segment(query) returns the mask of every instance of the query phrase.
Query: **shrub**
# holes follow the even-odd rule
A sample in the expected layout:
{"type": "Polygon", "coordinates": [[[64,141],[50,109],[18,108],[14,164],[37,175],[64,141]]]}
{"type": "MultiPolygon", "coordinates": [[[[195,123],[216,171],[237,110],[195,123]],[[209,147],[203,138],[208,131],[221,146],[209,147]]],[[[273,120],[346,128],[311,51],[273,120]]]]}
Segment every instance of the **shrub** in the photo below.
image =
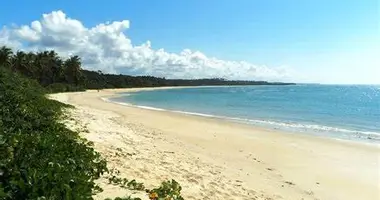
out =
{"type": "Polygon", "coordinates": [[[183,200],[185,199],[181,196],[181,192],[182,188],[175,180],[170,180],[172,181],[168,181],[162,182],[161,186],[152,190],[148,191],[150,190],[146,191],[149,193],[149,198],[152,200],[164,200],[168,199],[173,200],[183,200]]]}
{"type": "MultiPolygon", "coordinates": [[[[145,190],[144,183],[139,183],[134,180],[123,179],[112,175],[112,170],[107,170],[106,163],[92,147],[92,143],[80,138],[77,133],[68,129],[65,125],[61,123],[63,116],[62,109],[70,106],[45,98],[46,91],[67,91],[79,89],[67,88],[65,84],[58,84],[52,85],[47,90],[43,88],[35,81],[27,79],[0,66],[0,199],[5,200],[17,199],[24,200],[54,200],[58,199],[77,200],[91,200],[94,193],[102,191],[102,189],[93,182],[105,172],[110,172],[109,182],[130,190],[145,190]]],[[[181,188],[177,182],[173,180],[165,182],[158,188],[146,191],[151,199],[158,200],[164,199],[179,200],[183,199],[180,195],[181,188]]],[[[118,197],[114,200],[139,200],[139,198],[126,197],[122,198],[118,197]]]]}
{"type": "Polygon", "coordinates": [[[61,110],[64,106],[64,104],[48,99],[44,96],[45,92],[36,82],[25,79],[16,74],[0,69],[0,199],[92,199],[92,194],[97,187],[94,182],[103,172],[107,171],[106,163],[94,149],[89,146],[87,142],[80,140],[76,133],[68,129],[58,121],[62,114],[61,110]]]}
{"type": "Polygon", "coordinates": [[[47,86],[46,89],[47,91],[51,93],[66,92],[83,91],[85,90],[83,86],[76,86],[71,84],[61,83],[54,83],[52,84],[47,86]]]}

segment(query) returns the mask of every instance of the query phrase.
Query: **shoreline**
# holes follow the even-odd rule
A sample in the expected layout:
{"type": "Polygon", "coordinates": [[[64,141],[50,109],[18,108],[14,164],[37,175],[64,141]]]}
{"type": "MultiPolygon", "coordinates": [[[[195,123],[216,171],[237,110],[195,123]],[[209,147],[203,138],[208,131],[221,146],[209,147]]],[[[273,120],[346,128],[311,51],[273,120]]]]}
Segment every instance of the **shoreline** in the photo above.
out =
{"type": "MultiPolygon", "coordinates": [[[[327,133],[319,134],[315,132],[309,131],[309,132],[301,130],[286,130],[286,128],[278,128],[274,126],[266,125],[264,124],[260,125],[259,122],[249,122],[252,121],[262,121],[260,120],[248,119],[236,118],[225,116],[221,116],[203,113],[191,112],[184,111],[178,110],[171,110],[167,109],[141,105],[133,104],[126,102],[121,102],[110,100],[113,98],[122,96],[121,92],[122,93],[133,93],[143,91],[159,90],[178,89],[188,88],[207,87],[232,87],[230,86],[191,86],[187,87],[163,87],[143,88],[123,89],[119,92],[114,92],[114,88],[110,90],[115,93],[105,97],[99,97],[104,101],[110,103],[142,109],[157,111],[175,113],[185,115],[189,115],[193,116],[211,118],[211,119],[220,120],[231,123],[237,123],[251,126],[257,129],[261,129],[278,132],[284,134],[301,134],[302,136],[311,137],[310,139],[317,138],[336,141],[341,142],[345,142],[353,144],[362,145],[366,145],[374,147],[380,148],[380,144],[378,140],[364,139],[361,138],[353,139],[334,137],[327,135],[323,135],[327,133]]],[[[368,137],[371,137],[371,134],[380,134],[380,133],[363,131],[359,133],[369,135],[368,137]]],[[[355,133],[355,131],[344,129],[346,131],[350,131],[350,133],[355,133]]],[[[333,126],[329,128],[334,128],[333,126]]]]}
{"type": "MultiPolygon", "coordinates": [[[[305,199],[377,199],[380,195],[378,188],[380,184],[380,151],[378,146],[371,146],[327,138],[317,137],[304,134],[290,134],[275,130],[268,130],[264,128],[200,116],[194,116],[171,112],[150,110],[106,102],[100,99],[110,97],[119,92],[129,92],[153,89],[158,88],[146,88],[142,89],[113,89],[72,93],[66,93],[51,95],[56,99],[74,105],[79,112],[78,119],[83,122],[94,125],[89,127],[89,134],[83,134],[86,138],[95,143],[95,148],[103,155],[115,150],[115,143],[119,144],[125,148],[129,148],[130,140],[123,143],[124,139],[116,140],[114,132],[121,131],[121,136],[135,138],[133,141],[143,146],[131,146],[143,156],[139,159],[149,159],[149,163],[133,163],[138,161],[124,157],[112,157],[110,163],[116,166],[126,162],[132,162],[131,167],[120,169],[125,173],[134,175],[139,180],[143,180],[151,184],[155,184],[159,181],[173,178],[182,184],[185,199],[201,199],[211,195],[211,199],[305,199]],[[114,141],[109,144],[105,141],[114,141]],[[174,152],[169,154],[164,152],[174,152]]],[[[110,191],[106,187],[105,192],[110,191]]]]}

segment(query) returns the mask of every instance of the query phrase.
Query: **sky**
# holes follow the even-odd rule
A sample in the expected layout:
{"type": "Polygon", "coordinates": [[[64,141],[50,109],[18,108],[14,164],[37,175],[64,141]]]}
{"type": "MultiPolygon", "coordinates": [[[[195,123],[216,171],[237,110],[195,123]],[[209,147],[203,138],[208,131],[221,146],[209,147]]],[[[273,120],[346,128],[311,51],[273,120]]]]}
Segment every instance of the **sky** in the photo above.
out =
{"type": "Polygon", "coordinates": [[[119,73],[137,75],[151,75],[170,78],[207,78],[214,77],[232,79],[279,81],[336,84],[380,84],[380,2],[376,0],[258,0],[186,0],[182,1],[174,0],[151,1],[145,0],[120,0],[98,1],[83,0],[79,1],[14,0],[3,2],[0,14],[0,45],[7,45],[16,50],[29,50],[34,51],[54,49],[64,56],[77,55],[82,57],[83,68],[111,73],[119,73]]]}

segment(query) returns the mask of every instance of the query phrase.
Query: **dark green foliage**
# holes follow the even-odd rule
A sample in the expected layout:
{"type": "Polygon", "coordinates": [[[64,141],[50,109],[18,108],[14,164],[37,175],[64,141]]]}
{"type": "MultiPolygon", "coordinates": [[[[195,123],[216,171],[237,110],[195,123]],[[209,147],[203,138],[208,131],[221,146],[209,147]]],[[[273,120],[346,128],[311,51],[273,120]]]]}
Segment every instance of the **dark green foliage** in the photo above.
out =
{"type": "Polygon", "coordinates": [[[35,80],[43,86],[50,86],[49,89],[57,93],[57,89],[62,89],[62,91],[74,91],[83,90],[85,81],[85,77],[82,75],[80,58],[77,56],[73,56],[63,60],[55,51],[31,52],[26,53],[22,51],[18,51],[14,55],[10,48],[4,46],[0,48],[0,65],[4,68],[11,69],[12,71],[16,71],[27,77],[35,80]],[[61,84],[65,85],[63,88],[62,85],[57,86],[53,84],[61,84]]]}
{"type": "Polygon", "coordinates": [[[223,79],[213,78],[215,79],[195,79],[191,80],[183,79],[169,79],[161,78],[150,76],[134,76],[124,75],[104,74],[99,72],[84,70],[82,70],[82,73],[85,78],[85,84],[86,88],[90,89],[111,88],[119,88],[142,87],[150,87],[173,86],[199,86],[222,85],[290,85],[287,83],[271,83],[263,81],[231,81],[223,79]]]}
{"type": "Polygon", "coordinates": [[[180,185],[174,180],[170,180],[172,181],[168,181],[162,182],[162,183],[160,187],[146,192],[150,193],[149,194],[149,198],[153,200],[164,200],[168,199],[173,200],[184,200],[184,199],[181,195],[181,191],[182,189],[180,185]]]}
{"type": "Polygon", "coordinates": [[[83,140],[78,137],[77,133],[71,131],[58,121],[62,113],[63,104],[46,98],[44,89],[35,81],[28,80],[0,67],[0,199],[92,199],[92,194],[98,188],[93,181],[106,171],[106,162],[100,158],[100,155],[83,140]]]}
{"type": "MultiPolygon", "coordinates": [[[[162,182],[160,186],[157,188],[150,190],[145,188],[143,183],[139,183],[134,180],[129,181],[129,180],[125,178],[121,178],[116,175],[112,175],[114,171],[110,169],[110,174],[113,176],[108,177],[109,183],[111,184],[118,185],[123,188],[126,188],[130,190],[135,190],[144,191],[144,190],[149,194],[149,198],[153,200],[164,200],[168,199],[173,200],[181,200],[185,199],[181,196],[181,193],[182,187],[174,180],[162,182]]],[[[134,200],[138,200],[138,198],[134,198],[128,197],[126,198],[122,198],[120,199],[134,200]]],[[[115,198],[115,200],[117,199],[119,198],[115,198]]],[[[117,171],[116,174],[118,174],[117,171]]]]}
{"type": "Polygon", "coordinates": [[[54,83],[52,84],[47,86],[46,89],[49,93],[67,92],[84,91],[86,91],[85,90],[84,86],[79,85],[77,86],[71,84],[61,83],[54,83]]]}
{"type": "Polygon", "coordinates": [[[5,46],[2,46],[0,49],[0,67],[9,68],[10,68],[11,64],[11,57],[13,54],[12,50],[9,48],[5,46]]]}
{"type": "MultiPolygon", "coordinates": [[[[46,89],[40,86],[37,81],[27,79],[3,67],[0,67],[0,199],[8,200],[13,199],[52,199],[92,199],[92,194],[103,191],[99,186],[95,185],[94,180],[99,178],[105,172],[109,172],[109,183],[131,190],[145,191],[156,196],[160,199],[166,197],[176,200],[183,199],[180,195],[181,187],[174,180],[163,183],[158,189],[146,190],[143,183],[139,183],[135,180],[130,180],[113,175],[114,171],[106,169],[106,163],[92,147],[92,143],[80,138],[77,133],[68,129],[59,122],[63,116],[62,109],[70,106],[46,98],[45,94],[50,91],[54,91],[56,87],[65,87],[66,92],[70,90],[70,85],[51,85],[46,89]]],[[[138,198],[128,197],[118,198],[114,200],[141,200],[138,198]]]]}
{"type": "Polygon", "coordinates": [[[135,180],[134,179],[129,181],[129,180],[125,178],[121,178],[114,175],[108,178],[110,184],[118,185],[123,188],[126,188],[130,190],[137,190],[144,191],[145,189],[145,187],[143,183],[139,183],[135,180]]]}

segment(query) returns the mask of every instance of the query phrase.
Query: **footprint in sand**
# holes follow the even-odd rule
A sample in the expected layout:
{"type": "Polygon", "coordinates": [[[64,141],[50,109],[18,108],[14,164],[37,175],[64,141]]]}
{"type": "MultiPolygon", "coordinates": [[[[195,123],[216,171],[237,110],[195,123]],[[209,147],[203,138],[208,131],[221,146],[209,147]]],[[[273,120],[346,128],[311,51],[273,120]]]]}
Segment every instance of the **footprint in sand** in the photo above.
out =
{"type": "Polygon", "coordinates": [[[199,184],[199,181],[196,179],[202,179],[202,177],[200,177],[194,174],[187,174],[183,176],[185,179],[191,183],[199,184]]]}
{"type": "Polygon", "coordinates": [[[294,186],[292,185],[296,185],[294,183],[289,181],[285,181],[286,184],[294,186]]]}
{"type": "Polygon", "coordinates": [[[210,174],[215,175],[222,173],[218,171],[214,171],[210,170],[210,172],[209,170],[210,174]]]}

